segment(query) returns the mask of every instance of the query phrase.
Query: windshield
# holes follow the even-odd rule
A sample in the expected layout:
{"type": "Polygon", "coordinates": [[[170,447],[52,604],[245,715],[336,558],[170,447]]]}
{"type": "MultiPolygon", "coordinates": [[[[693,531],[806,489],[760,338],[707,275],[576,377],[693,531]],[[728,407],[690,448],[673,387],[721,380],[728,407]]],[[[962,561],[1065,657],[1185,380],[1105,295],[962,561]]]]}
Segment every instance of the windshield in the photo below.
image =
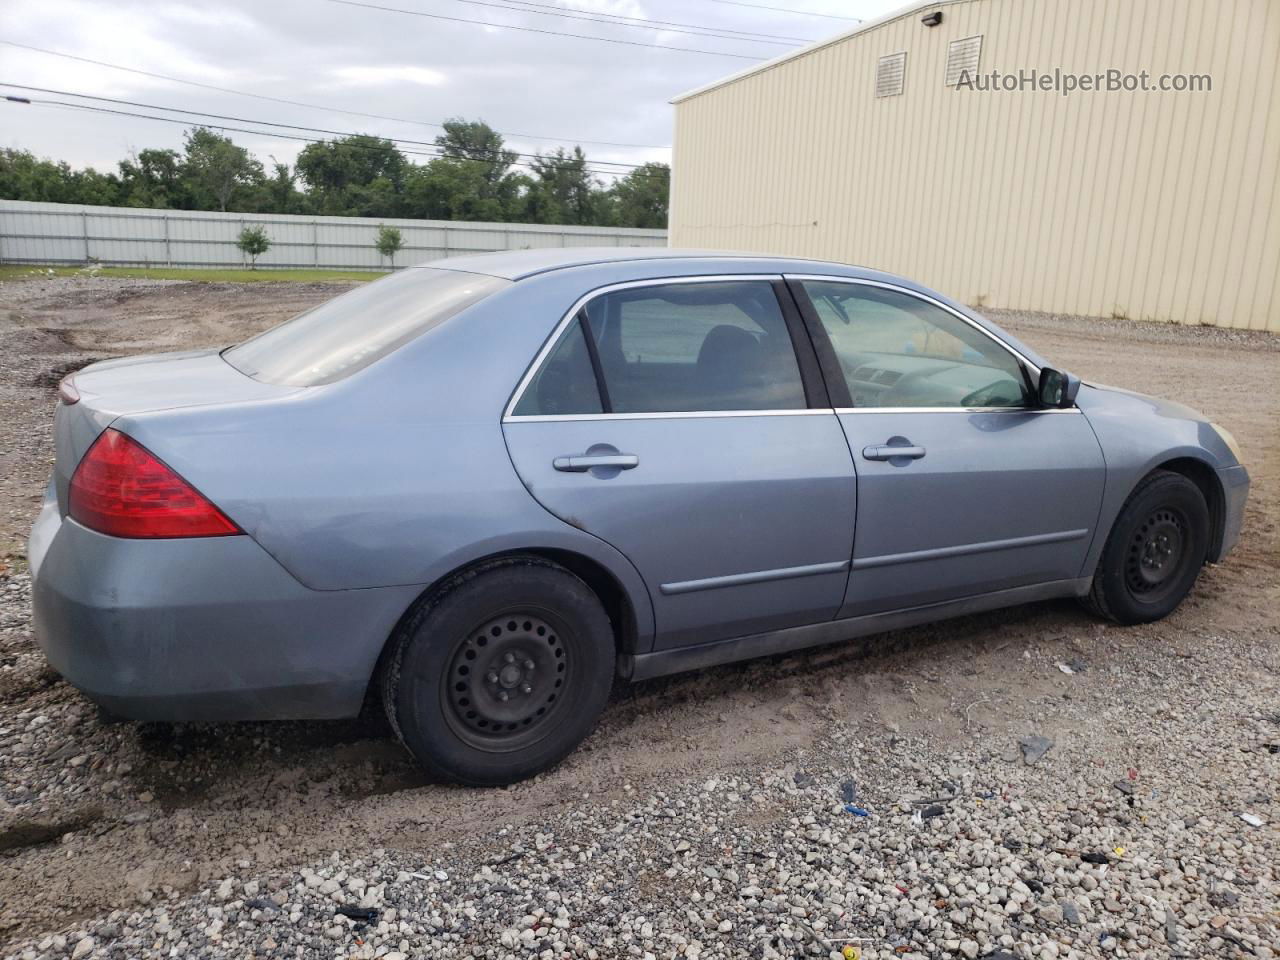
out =
{"type": "Polygon", "coordinates": [[[411,268],[353,289],[222,353],[233,367],[256,380],[289,386],[312,386],[334,382],[364,367],[510,283],[506,280],[479,274],[427,268],[411,268]]]}

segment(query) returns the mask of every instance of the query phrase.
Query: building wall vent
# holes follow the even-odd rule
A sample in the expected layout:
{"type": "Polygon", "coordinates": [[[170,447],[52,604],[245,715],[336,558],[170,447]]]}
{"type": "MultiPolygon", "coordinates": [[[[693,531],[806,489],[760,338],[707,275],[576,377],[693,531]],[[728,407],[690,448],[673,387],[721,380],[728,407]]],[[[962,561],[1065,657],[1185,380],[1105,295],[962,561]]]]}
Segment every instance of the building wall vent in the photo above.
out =
{"type": "Polygon", "coordinates": [[[970,78],[975,77],[978,72],[983,37],[979,35],[953,41],[949,43],[945,72],[945,86],[954,86],[958,83],[963,72],[967,72],[970,78]]]}
{"type": "Polygon", "coordinates": [[[904,86],[906,51],[881,57],[878,61],[876,70],[875,91],[875,98],[897,96],[903,93],[904,86]]]}

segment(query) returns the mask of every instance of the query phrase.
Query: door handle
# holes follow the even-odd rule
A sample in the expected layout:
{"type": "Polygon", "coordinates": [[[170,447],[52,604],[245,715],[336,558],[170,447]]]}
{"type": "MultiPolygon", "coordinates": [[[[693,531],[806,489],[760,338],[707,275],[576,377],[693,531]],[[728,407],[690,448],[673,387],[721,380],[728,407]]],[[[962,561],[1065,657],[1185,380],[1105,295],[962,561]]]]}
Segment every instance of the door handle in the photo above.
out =
{"type": "Polygon", "coordinates": [[[922,446],[906,445],[899,446],[886,444],[863,447],[862,455],[866,460],[885,461],[897,458],[918,459],[925,457],[926,451],[922,446]]]}
{"type": "Polygon", "coordinates": [[[615,468],[625,470],[635,468],[639,462],[638,456],[623,454],[584,454],[580,455],[556,457],[553,461],[554,470],[565,472],[586,472],[594,468],[615,468]]]}

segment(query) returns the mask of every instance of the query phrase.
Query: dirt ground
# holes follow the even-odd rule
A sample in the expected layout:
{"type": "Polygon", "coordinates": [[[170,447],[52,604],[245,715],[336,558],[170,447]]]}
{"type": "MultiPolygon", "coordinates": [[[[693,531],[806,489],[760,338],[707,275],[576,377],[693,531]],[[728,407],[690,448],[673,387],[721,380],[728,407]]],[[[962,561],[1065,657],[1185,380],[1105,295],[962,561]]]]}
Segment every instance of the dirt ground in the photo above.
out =
{"type": "Polygon", "coordinates": [[[994,312],[995,318],[1043,353],[1088,380],[1174,397],[1210,415],[1237,436],[1254,481],[1241,545],[1222,565],[1206,569],[1190,601],[1164,623],[1128,629],[1099,624],[1071,603],[1046,603],[915,629],[871,641],[651,682],[618,691],[595,735],[557,770],[511,789],[480,791],[425,783],[378,721],[176,727],[101,723],[92,707],[46,667],[31,638],[23,545],[51,467],[54,388],[62,374],[92,359],[233,342],[339,292],[342,286],[277,283],[254,286],[57,277],[0,284],[0,767],[0,945],[44,935],[140,902],[183,896],[238,868],[283,869],[340,851],[429,850],[449,842],[487,842],[500,828],[559,816],[577,804],[621,802],[717,775],[782,767],[824,743],[833,729],[891,733],[943,757],[950,751],[1004,752],[1018,736],[1046,730],[1078,765],[1058,775],[1089,778],[1091,769],[1130,767],[1160,783],[1173,817],[1232,817],[1253,810],[1268,824],[1237,869],[1274,879],[1280,811],[1276,757],[1258,748],[1280,736],[1280,339],[1220,330],[994,312]]]}

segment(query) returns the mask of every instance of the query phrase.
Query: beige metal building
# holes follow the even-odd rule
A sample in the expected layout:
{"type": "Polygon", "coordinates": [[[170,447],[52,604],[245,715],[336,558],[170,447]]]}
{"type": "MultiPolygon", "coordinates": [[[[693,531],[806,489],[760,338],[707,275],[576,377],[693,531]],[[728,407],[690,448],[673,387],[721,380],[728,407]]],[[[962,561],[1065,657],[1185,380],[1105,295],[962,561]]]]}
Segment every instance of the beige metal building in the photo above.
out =
{"type": "Polygon", "coordinates": [[[841,260],[904,274],[969,304],[1280,331],[1280,0],[944,0],[910,8],[676,98],[671,237],[673,245],[749,250],[841,260]],[[1066,91],[1069,75],[1102,75],[1103,89],[1066,91]],[[1139,84],[1145,70],[1149,89],[1108,90],[1107,70],[1119,71],[1119,84],[1139,84]]]}

